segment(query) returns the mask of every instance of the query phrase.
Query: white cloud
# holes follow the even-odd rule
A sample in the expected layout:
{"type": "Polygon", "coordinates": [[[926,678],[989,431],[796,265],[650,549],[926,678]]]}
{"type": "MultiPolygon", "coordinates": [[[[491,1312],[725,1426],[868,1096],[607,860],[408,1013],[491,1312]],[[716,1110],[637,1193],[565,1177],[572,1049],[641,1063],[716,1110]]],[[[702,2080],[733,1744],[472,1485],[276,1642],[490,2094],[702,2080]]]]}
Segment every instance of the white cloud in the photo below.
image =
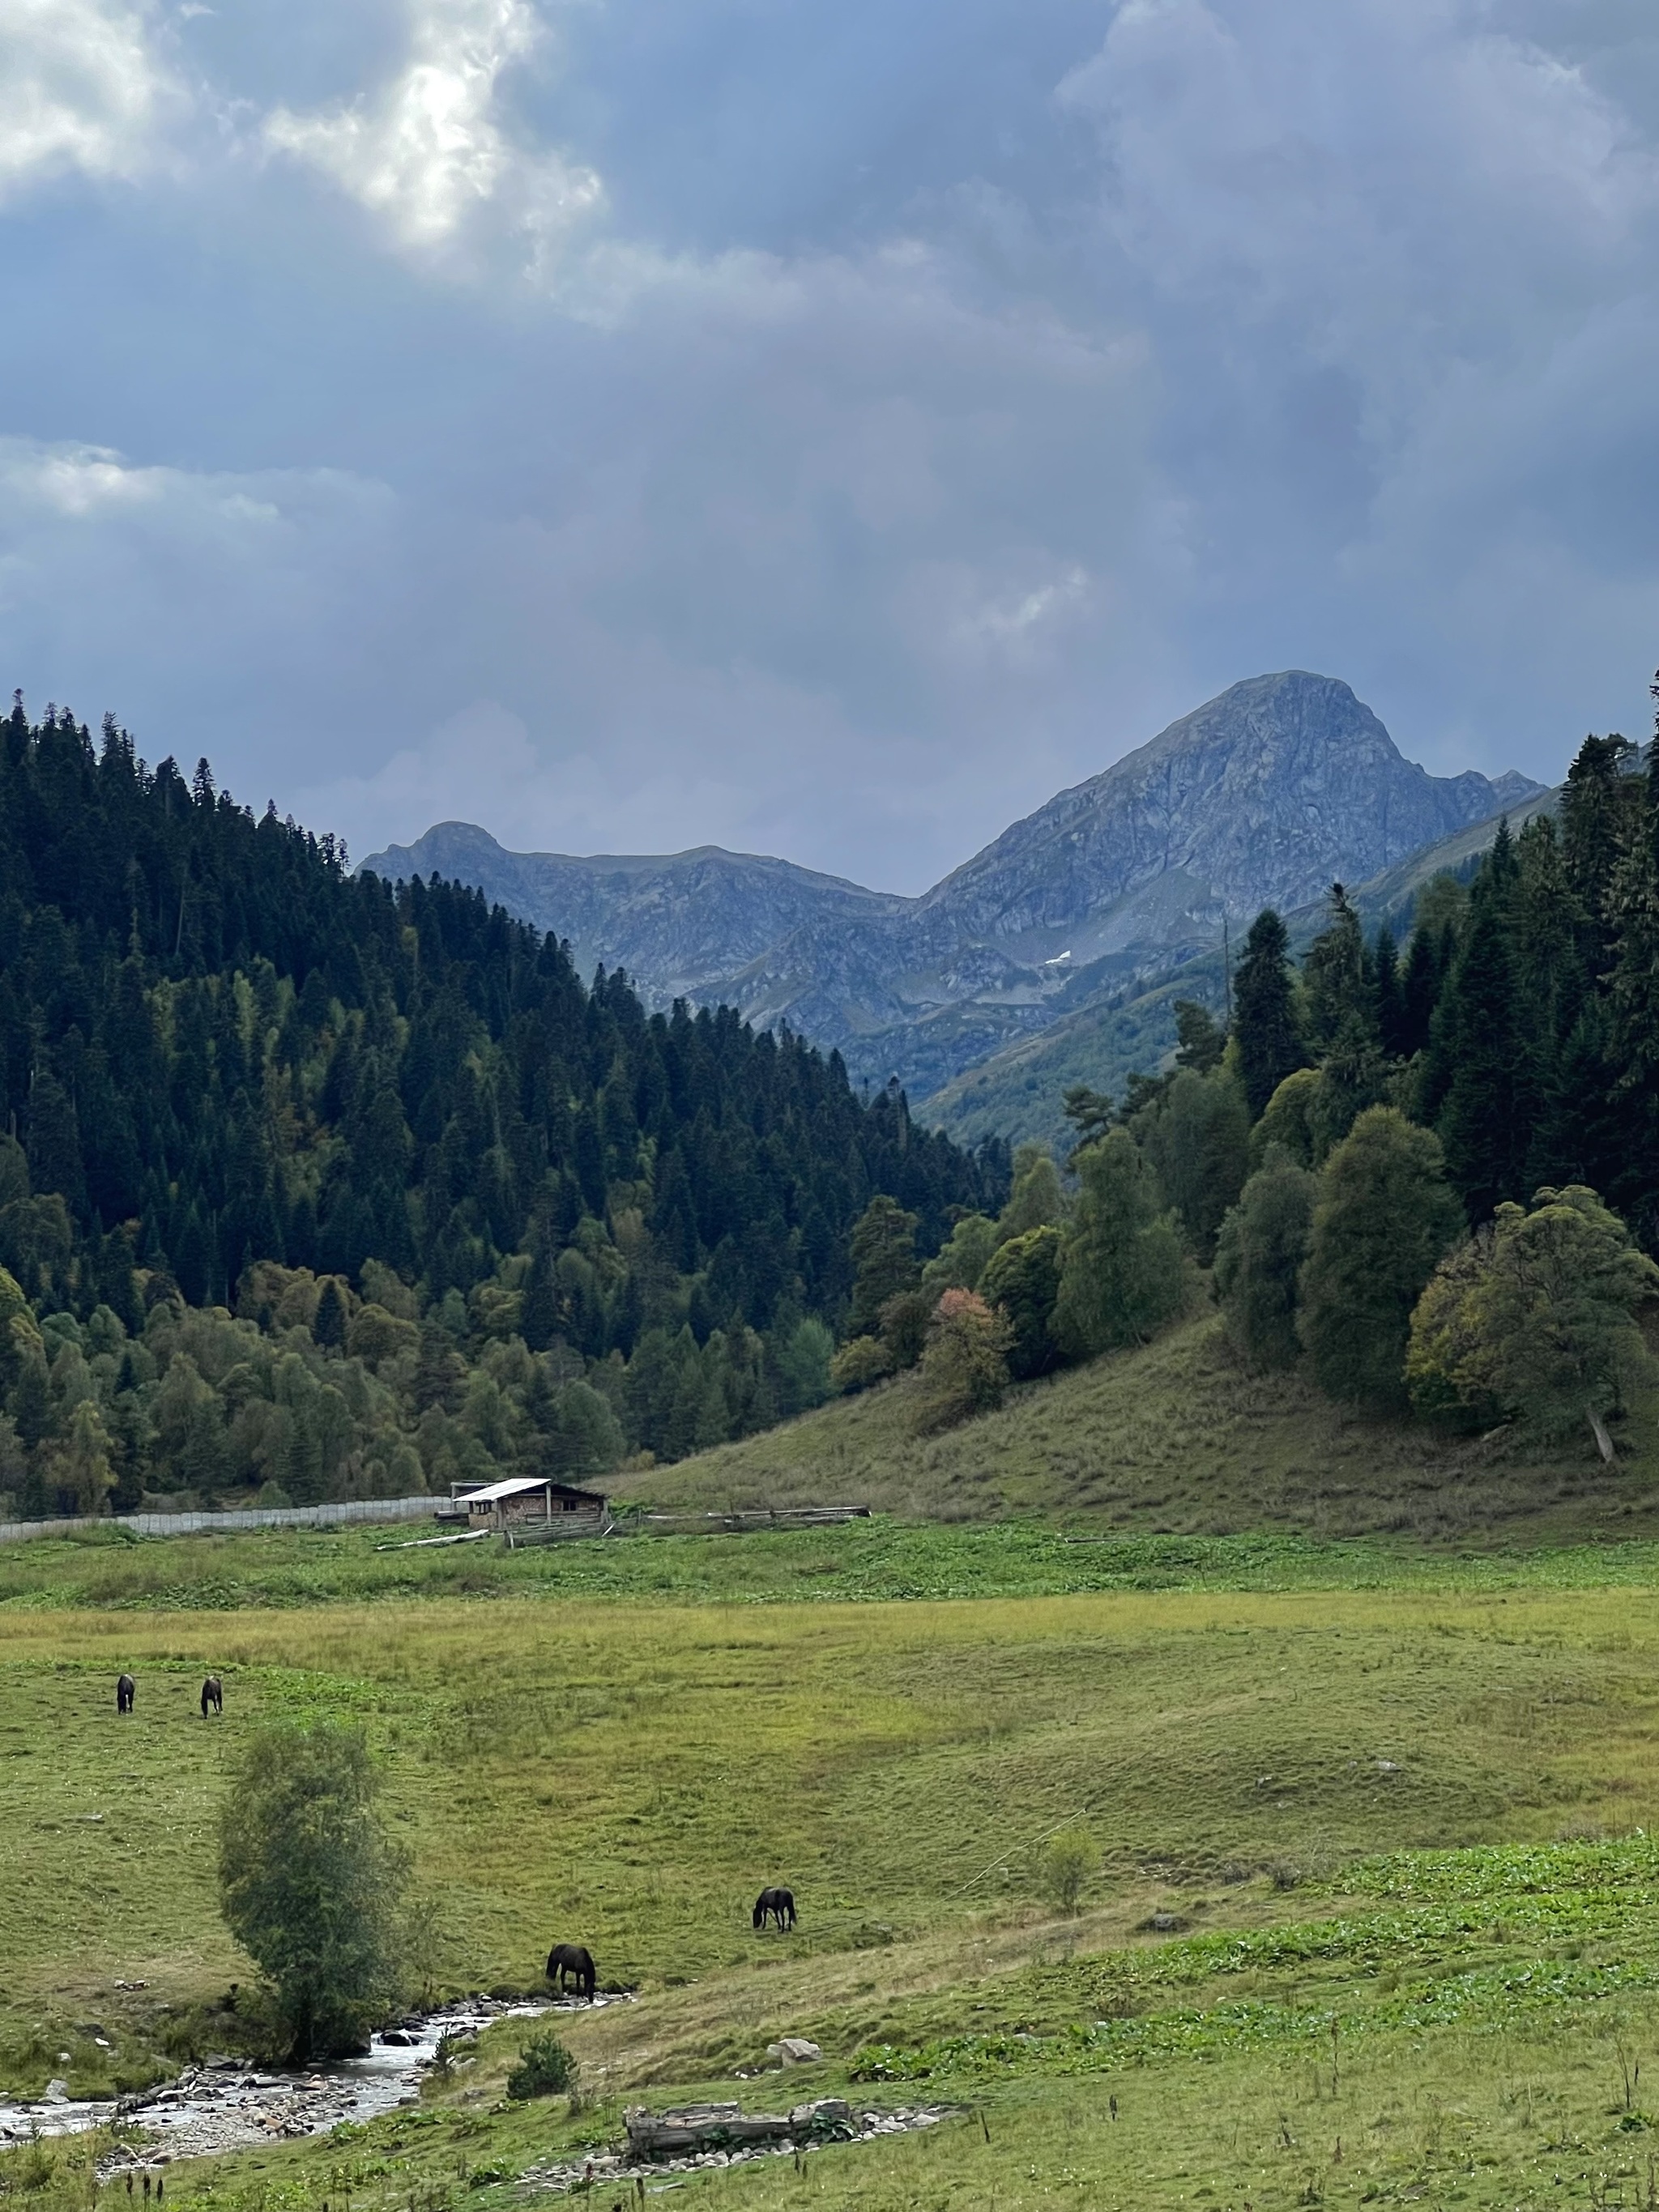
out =
{"type": "Polygon", "coordinates": [[[76,169],[97,178],[131,179],[153,160],[163,112],[176,88],[152,49],[150,10],[118,0],[0,0],[0,82],[6,88],[3,125],[0,127],[0,194],[51,173],[76,169]]]}
{"type": "Polygon", "coordinates": [[[502,74],[527,58],[541,36],[540,21],[527,0],[410,0],[408,52],[403,68],[380,92],[331,109],[301,114],[280,106],[265,118],[265,137],[271,147],[313,165],[369,210],[384,218],[402,246],[427,249],[446,246],[483,209],[494,207],[531,239],[533,254],[546,255],[554,239],[600,202],[603,191],[596,174],[549,151],[530,152],[514,145],[501,126],[497,94],[502,74]]]}

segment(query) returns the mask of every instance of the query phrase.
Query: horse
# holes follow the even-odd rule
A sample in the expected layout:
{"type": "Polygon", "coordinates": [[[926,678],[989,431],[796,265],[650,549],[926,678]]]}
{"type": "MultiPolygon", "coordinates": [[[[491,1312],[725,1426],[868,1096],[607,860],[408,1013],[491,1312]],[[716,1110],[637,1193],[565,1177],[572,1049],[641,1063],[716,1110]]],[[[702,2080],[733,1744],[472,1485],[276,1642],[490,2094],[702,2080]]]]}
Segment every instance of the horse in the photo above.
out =
{"type": "Polygon", "coordinates": [[[554,1946],[549,1954],[545,1972],[547,1979],[556,1990],[562,1990],[573,1978],[579,1995],[592,2001],[596,1985],[596,1968],[592,1954],[585,1947],[561,1943],[554,1946]]]}
{"type": "Polygon", "coordinates": [[[117,1703],[118,1715],[128,1715],[133,1711],[136,1694],[136,1680],[131,1674],[124,1673],[118,1678],[117,1691],[117,1703]]]}
{"type": "Polygon", "coordinates": [[[796,1910],[793,1892],[786,1887],[775,1887],[764,1889],[757,1899],[753,1911],[752,1923],[756,1931],[763,1929],[769,1917],[774,1917],[781,1932],[787,1927],[793,1929],[796,1923],[796,1910]]]}
{"type": "Polygon", "coordinates": [[[205,1721],[210,1708],[218,1717],[222,1717],[223,1703],[222,1686],[220,1678],[211,1674],[204,1680],[201,1693],[201,1713],[205,1721]]]}

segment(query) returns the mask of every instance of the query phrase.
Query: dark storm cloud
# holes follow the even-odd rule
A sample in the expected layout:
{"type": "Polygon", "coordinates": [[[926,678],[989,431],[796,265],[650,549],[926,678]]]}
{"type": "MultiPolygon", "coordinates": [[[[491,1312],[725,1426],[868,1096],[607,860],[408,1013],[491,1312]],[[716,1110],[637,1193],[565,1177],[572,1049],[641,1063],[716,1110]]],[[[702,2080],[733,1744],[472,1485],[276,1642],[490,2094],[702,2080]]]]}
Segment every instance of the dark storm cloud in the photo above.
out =
{"type": "Polygon", "coordinates": [[[284,0],[228,8],[0,0],[0,57],[17,97],[0,176],[11,327],[0,453],[0,626],[14,682],[131,721],[149,752],[210,750],[237,795],[343,828],[358,850],[462,814],[514,842],[635,851],[718,840],[914,890],[1021,812],[1240,674],[1294,664],[1346,675],[1431,765],[1555,772],[1584,726],[1637,723],[1659,633],[1654,544],[1659,49],[1640,12],[1615,5],[1329,0],[921,1],[643,0],[284,0]]]}

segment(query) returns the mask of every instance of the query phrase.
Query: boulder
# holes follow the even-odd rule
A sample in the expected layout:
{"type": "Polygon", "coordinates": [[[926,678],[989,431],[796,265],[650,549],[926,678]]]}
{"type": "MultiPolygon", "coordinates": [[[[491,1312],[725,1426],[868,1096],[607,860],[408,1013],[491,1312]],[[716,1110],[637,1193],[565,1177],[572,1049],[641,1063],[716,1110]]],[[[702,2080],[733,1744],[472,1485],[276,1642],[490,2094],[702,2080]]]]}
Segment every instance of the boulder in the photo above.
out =
{"type": "Polygon", "coordinates": [[[818,2061],[822,2056],[820,2046],[809,2039],[797,2037],[786,2037],[767,2047],[767,2057],[780,2061],[784,2067],[818,2061]]]}

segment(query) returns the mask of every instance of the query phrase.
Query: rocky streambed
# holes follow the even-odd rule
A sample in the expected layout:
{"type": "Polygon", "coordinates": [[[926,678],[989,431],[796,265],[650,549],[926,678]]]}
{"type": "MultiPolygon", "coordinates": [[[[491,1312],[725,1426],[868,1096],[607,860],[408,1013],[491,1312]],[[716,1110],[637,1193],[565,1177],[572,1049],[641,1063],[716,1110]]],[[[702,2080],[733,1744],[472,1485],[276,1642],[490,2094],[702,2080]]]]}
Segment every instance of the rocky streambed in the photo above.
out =
{"type": "MultiPolygon", "coordinates": [[[[261,2142],[319,2134],[347,2122],[365,2122],[418,2095],[421,2074],[433,2063],[443,2037],[467,2037],[501,2018],[534,2019],[552,2012],[587,2009],[587,2001],[507,2002],[480,1997],[438,2013],[411,2019],[374,2037],[368,2053],[303,2072],[258,2069],[239,2057],[210,2057],[161,2087],[115,2100],[75,2100],[62,2082],[52,2082],[39,2101],[0,2102],[0,2144],[82,2132],[118,2118],[144,2131],[142,2141],[118,2148],[105,2166],[106,2173],[243,2148],[261,2142]]],[[[603,1994],[591,2002],[601,2005],[626,1999],[603,1994]]]]}

